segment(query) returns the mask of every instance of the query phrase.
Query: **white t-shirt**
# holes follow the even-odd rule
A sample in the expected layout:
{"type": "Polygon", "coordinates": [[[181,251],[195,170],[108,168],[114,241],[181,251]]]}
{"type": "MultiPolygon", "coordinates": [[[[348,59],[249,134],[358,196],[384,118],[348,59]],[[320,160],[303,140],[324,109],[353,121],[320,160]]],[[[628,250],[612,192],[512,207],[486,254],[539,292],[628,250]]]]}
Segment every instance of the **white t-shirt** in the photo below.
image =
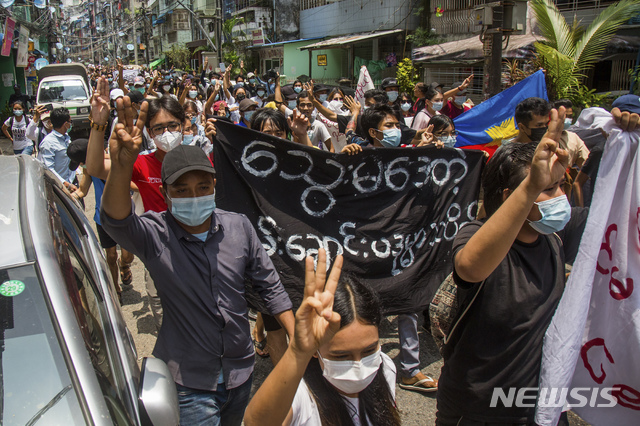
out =
{"type": "Polygon", "coordinates": [[[21,150],[33,144],[33,143],[26,135],[27,124],[26,123],[26,119],[23,115],[22,118],[19,122],[16,117],[9,117],[4,123],[8,128],[9,133],[12,134],[13,140],[13,150],[21,150]],[[13,119],[13,125],[10,123],[13,119]]]}
{"type": "Polygon", "coordinates": [[[325,125],[320,121],[316,119],[311,124],[307,131],[308,136],[310,140],[313,145],[322,149],[322,150],[329,151],[329,150],[325,143],[326,140],[331,139],[331,136],[328,131],[325,125]]]}
{"type": "MultiPolygon", "coordinates": [[[[291,426],[321,426],[322,424],[317,406],[303,378],[300,383],[296,392],[292,405],[292,411],[291,426]]],[[[395,401],[396,369],[394,363],[385,353],[381,353],[382,359],[383,372],[391,391],[392,396],[395,401]]],[[[352,416],[355,426],[360,426],[359,411],[359,403],[358,398],[343,397],[356,409],[352,416]]]]}

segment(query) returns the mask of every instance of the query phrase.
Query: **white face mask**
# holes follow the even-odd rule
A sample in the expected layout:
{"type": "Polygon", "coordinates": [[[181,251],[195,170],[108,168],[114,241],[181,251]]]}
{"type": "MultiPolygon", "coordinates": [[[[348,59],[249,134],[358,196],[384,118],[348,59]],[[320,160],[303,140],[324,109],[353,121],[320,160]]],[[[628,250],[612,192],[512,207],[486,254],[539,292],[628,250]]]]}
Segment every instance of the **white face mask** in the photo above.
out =
{"type": "Polygon", "coordinates": [[[181,132],[171,132],[167,131],[162,134],[154,136],[154,142],[157,148],[165,152],[168,152],[181,144],[183,136],[181,132]]]}
{"type": "Polygon", "coordinates": [[[197,91],[189,91],[189,93],[188,93],[190,98],[196,98],[196,97],[198,93],[197,91]]]}
{"type": "Polygon", "coordinates": [[[346,394],[355,394],[360,392],[369,386],[374,379],[382,363],[381,351],[379,348],[375,353],[363,358],[359,361],[337,361],[325,359],[317,352],[324,365],[323,375],[326,380],[335,387],[346,394]]]}
{"type": "Polygon", "coordinates": [[[454,102],[459,105],[462,105],[466,100],[466,96],[455,96],[454,98],[454,102]]]}

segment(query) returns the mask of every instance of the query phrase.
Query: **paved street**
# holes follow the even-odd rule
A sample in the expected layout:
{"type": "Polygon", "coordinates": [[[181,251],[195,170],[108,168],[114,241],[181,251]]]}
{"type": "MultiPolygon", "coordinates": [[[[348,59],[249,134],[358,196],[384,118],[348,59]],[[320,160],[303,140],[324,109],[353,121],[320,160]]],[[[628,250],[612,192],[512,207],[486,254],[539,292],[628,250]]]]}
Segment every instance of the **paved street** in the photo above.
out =
{"type": "MultiPolygon", "coordinates": [[[[156,339],[156,332],[143,281],[143,264],[136,258],[132,266],[134,279],[132,288],[123,292],[123,302],[122,311],[128,326],[135,339],[139,362],[145,357],[150,356],[156,339]]],[[[403,390],[396,386],[397,402],[401,411],[402,421],[404,425],[414,426],[431,425],[435,423],[436,402],[435,393],[423,394],[403,390]]],[[[423,372],[432,377],[437,378],[442,364],[441,358],[434,343],[429,335],[420,328],[420,346],[421,364],[423,372]]],[[[396,316],[390,316],[384,320],[380,331],[382,348],[394,361],[398,368],[399,362],[398,358],[399,348],[396,316]]],[[[257,389],[269,373],[271,369],[271,362],[268,358],[264,359],[256,356],[256,364],[254,376],[253,391],[257,389]]],[[[92,189],[85,200],[85,212],[93,226],[93,215],[95,203],[94,192],[92,189]]],[[[0,148],[6,156],[12,152],[8,140],[0,138],[0,148]]],[[[590,426],[571,413],[571,425],[590,426]]]]}

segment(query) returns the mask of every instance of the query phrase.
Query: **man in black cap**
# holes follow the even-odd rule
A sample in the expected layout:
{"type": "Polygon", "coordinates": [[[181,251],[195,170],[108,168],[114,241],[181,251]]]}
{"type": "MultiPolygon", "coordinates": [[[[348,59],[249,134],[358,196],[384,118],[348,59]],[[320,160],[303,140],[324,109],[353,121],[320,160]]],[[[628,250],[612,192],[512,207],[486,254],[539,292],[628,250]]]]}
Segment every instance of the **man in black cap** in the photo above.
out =
{"type": "Polygon", "coordinates": [[[142,260],[152,277],[163,304],[164,316],[153,354],[167,363],[178,389],[181,424],[240,425],[250,395],[254,358],[245,294],[245,279],[249,280],[264,302],[268,311],[293,335],[292,305],[275,269],[247,216],[215,209],[215,168],[199,147],[181,145],[165,154],[161,169],[162,191],[168,207],[167,211],[160,213],[149,211],[138,217],[133,211],[129,195],[129,187],[134,163],[138,155],[147,106],[145,102],[140,112],[139,124],[128,129],[122,124],[118,124],[111,146],[111,168],[104,190],[101,218],[104,229],[123,247],[131,251],[142,260]]]}
{"type": "Polygon", "coordinates": [[[398,97],[399,93],[399,86],[396,78],[389,77],[382,80],[381,86],[381,90],[385,91],[389,99],[389,105],[392,106],[396,101],[398,97]]]}

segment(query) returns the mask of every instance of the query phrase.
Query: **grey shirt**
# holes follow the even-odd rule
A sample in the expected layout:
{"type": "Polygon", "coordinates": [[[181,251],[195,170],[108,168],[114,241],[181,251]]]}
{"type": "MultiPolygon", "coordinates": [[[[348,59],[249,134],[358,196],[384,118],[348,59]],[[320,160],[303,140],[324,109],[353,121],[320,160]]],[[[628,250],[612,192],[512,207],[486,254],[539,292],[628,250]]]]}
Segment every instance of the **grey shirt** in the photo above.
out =
{"type": "Polygon", "coordinates": [[[272,315],[291,309],[292,305],[275,269],[249,220],[243,215],[216,209],[212,216],[211,226],[204,242],[182,229],[169,212],[147,212],[140,216],[133,214],[123,220],[114,220],[101,211],[102,226],[121,246],[138,256],[145,265],[154,281],[163,306],[163,323],[152,355],[166,362],[176,383],[195,389],[215,391],[221,367],[227,389],[235,388],[246,382],[253,370],[254,356],[245,296],[245,278],[249,279],[272,315]]]}

